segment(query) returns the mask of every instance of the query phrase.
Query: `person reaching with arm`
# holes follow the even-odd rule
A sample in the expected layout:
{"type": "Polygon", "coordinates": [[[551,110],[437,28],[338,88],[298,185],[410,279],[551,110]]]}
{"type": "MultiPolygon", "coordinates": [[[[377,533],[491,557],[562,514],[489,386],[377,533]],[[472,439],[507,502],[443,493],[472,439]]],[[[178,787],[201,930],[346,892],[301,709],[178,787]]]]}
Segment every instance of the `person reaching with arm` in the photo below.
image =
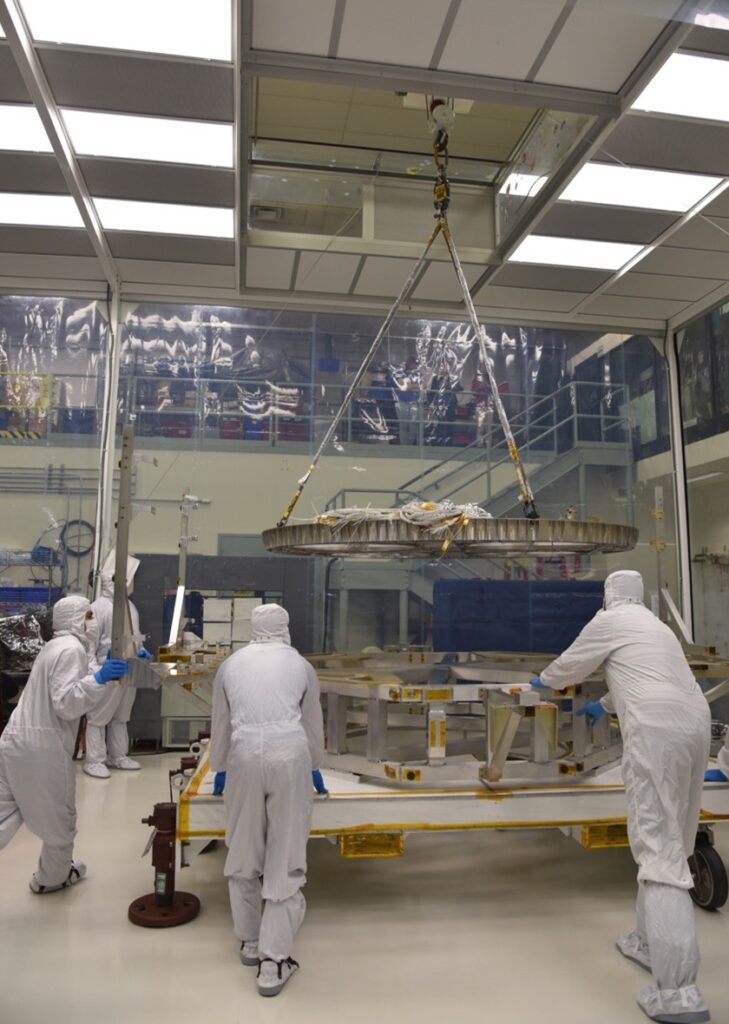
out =
{"type": "Polygon", "coordinates": [[[53,638],[43,647],[35,661],[21,697],[0,739],[0,848],[5,847],[23,823],[43,841],[38,866],[29,884],[35,894],[45,894],[71,886],[86,876],[86,865],[72,857],[76,832],[75,771],[72,759],[79,719],[104,699],[108,686],[127,672],[127,664],[124,660],[106,659],[94,674],[90,668],[88,655],[96,649],[97,626],[89,601],[80,595],[62,598],[53,608],[53,638]]]}
{"type": "Polygon", "coordinates": [[[570,647],[531,682],[538,687],[558,690],[581,682],[602,664],[609,693],[599,701],[587,703],[579,712],[593,722],[609,712],[617,714],[623,740],[622,770],[628,809],[628,839],[638,870],[637,925],[633,931],[615,942],[620,953],[653,973],[654,985],[643,988],[637,1003],[650,1019],[678,1024],[708,1021],[710,1015],[697,984],[699,955],[692,902],[689,895],[693,882],[688,861],[694,850],[710,736],[710,709],[693,675],[677,638],[643,603],[643,580],[638,572],[620,570],[606,578],[604,608],[587,625],[570,647]]]}

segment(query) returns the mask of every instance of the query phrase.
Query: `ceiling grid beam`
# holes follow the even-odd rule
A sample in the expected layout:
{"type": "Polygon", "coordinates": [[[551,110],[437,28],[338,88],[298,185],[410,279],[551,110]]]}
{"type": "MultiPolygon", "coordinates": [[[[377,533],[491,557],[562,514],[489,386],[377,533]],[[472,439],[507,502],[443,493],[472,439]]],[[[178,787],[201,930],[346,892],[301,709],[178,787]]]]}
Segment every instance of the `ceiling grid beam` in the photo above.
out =
{"type": "Polygon", "coordinates": [[[336,58],[338,52],[345,12],[346,4],[346,0],[336,0],[328,49],[328,59],[336,58]]]}
{"type": "Polygon", "coordinates": [[[394,92],[400,91],[442,95],[509,105],[542,107],[601,116],[617,117],[620,112],[619,99],[612,93],[463,73],[375,63],[349,59],[324,57],[248,48],[242,55],[244,66],[256,75],[298,81],[330,82],[365,89],[376,89],[394,92]]]}
{"type": "Polygon", "coordinates": [[[534,81],[541,68],[546,60],[563,28],[577,3],[577,0],[566,0],[566,1],[546,39],[525,77],[526,81],[534,81]]]}
{"type": "Polygon", "coordinates": [[[562,165],[540,191],[531,206],[529,216],[508,234],[497,250],[498,263],[487,270],[473,286],[472,293],[476,294],[484,287],[493,282],[512,254],[525,238],[532,233],[542,219],[557,201],[566,186],[591,157],[600,150],[620,118],[659,69],[690,33],[692,26],[681,21],[672,21],[662,31],[615,98],[618,102],[619,113],[598,118],[577,143],[562,165]]]}
{"type": "Polygon", "coordinates": [[[13,58],[44,126],[68,189],[76,204],[106,281],[113,292],[118,292],[120,275],[95,207],[90,195],[57,104],[35,49],[32,37],[18,0],[0,0],[0,20],[13,58]]]}
{"type": "Polygon", "coordinates": [[[446,14],[428,66],[432,70],[437,69],[451,33],[455,21],[461,6],[462,0],[451,0],[450,6],[446,14]]]}

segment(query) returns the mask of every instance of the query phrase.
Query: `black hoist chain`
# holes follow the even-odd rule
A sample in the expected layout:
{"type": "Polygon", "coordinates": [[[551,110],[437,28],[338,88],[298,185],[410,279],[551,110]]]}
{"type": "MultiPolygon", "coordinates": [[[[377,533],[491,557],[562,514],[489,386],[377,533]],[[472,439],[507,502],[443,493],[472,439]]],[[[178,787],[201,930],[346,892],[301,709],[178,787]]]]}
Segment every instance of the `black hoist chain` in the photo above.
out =
{"type": "Polygon", "coordinates": [[[434,204],[436,212],[434,216],[439,219],[443,217],[447,212],[450,200],[450,186],[447,176],[448,156],[448,133],[442,129],[436,133],[433,149],[433,154],[436,170],[436,175],[433,193],[434,197],[434,204]]]}

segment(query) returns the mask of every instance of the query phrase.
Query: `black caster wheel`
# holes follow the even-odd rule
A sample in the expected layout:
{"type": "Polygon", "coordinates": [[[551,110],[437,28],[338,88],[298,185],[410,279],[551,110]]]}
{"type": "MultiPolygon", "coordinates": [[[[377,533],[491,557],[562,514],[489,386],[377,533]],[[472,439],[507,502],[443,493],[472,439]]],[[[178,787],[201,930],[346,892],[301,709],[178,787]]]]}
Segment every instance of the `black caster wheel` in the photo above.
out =
{"type": "Polygon", "coordinates": [[[729,883],[726,868],[720,856],[713,847],[706,843],[702,843],[696,846],[693,856],[689,860],[694,886],[690,891],[690,896],[695,904],[705,910],[717,910],[725,905],[729,891],[729,883]]]}

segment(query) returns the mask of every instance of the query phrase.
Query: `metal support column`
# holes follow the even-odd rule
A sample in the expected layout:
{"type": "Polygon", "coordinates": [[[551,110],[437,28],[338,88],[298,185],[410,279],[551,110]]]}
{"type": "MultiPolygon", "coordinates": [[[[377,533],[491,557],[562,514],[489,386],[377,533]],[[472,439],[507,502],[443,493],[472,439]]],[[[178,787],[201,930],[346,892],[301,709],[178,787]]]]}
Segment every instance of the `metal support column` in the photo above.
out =
{"type": "Polygon", "coordinates": [[[385,759],[387,748],[387,724],[388,702],[375,697],[370,697],[367,701],[367,743],[366,758],[371,761],[380,761],[385,759]]]}
{"type": "Polygon", "coordinates": [[[688,500],[686,480],[686,470],[680,390],[680,375],[678,361],[678,343],[675,335],[669,328],[665,336],[665,351],[668,373],[671,447],[673,460],[673,475],[677,545],[678,549],[678,583],[680,598],[680,610],[689,635],[693,638],[694,634],[688,510],[688,500]]]}
{"type": "Polygon", "coordinates": [[[125,638],[129,634],[127,628],[129,622],[126,574],[129,539],[129,530],[133,512],[132,508],[131,491],[133,464],[133,428],[127,425],[123,432],[120,465],[119,500],[116,527],[114,590],[112,624],[112,641],[111,645],[112,657],[123,658],[127,656],[125,638]]]}
{"type": "Polygon", "coordinates": [[[409,641],[409,592],[406,588],[399,591],[399,625],[398,638],[400,645],[407,646],[409,641]]]}

